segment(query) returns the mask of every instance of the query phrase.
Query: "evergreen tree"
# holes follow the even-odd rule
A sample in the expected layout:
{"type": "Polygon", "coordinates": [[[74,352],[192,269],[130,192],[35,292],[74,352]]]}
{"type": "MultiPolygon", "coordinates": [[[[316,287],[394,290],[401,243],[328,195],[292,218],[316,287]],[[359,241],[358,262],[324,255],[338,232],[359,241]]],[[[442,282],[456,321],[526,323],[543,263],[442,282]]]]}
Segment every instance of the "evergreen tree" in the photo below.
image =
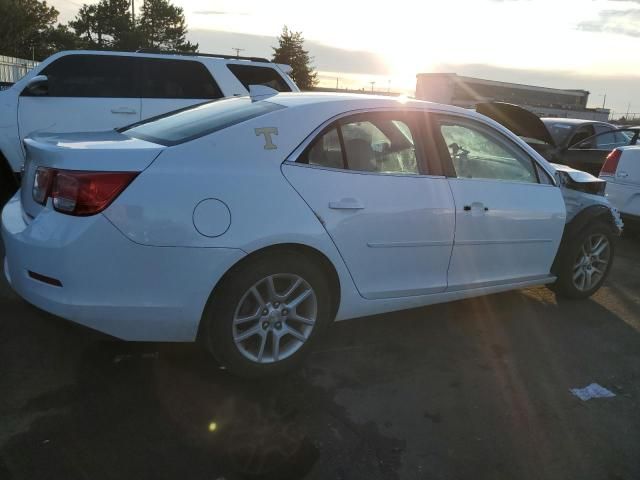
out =
{"type": "Polygon", "coordinates": [[[145,0],[141,10],[140,23],[139,27],[145,48],[191,52],[195,52],[198,48],[198,44],[193,44],[186,40],[187,26],[182,8],[173,5],[167,0],[145,0]]]}
{"type": "Polygon", "coordinates": [[[130,15],[129,0],[100,0],[97,4],[83,5],[74,19],[69,24],[80,38],[85,48],[98,49],[118,49],[137,48],[137,45],[128,45],[135,29],[130,15]]]}
{"type": "Polygon", "coordinates": [[[0,0],[0,54],[22,58],[41,60],[59,49],[66,49],[75,48],[76,40],[73,34],[64,26],[56,24],[59,12],[53,7],[48,5],[45,1],[33,0],[0,0]]]}
{"type": "Polygon", "coordinates": [[[318,84],[317,73],[313,69],[308,51],[304,49],[304,39],[301,32],[296,32],[292,31],[285,25],[280,36],[278,37],[279,47],[273,47],[274,52],[273,61],[277,63],[289,64],[292,68],[291,76],[301,90],[308,90],[318,84]]]}

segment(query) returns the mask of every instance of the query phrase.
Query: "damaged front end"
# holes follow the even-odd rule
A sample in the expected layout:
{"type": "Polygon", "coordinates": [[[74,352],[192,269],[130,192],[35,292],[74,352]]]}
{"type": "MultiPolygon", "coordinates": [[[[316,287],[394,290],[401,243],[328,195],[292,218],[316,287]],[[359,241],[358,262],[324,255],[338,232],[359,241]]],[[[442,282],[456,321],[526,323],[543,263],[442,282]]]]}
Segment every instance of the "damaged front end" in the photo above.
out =
{"type": "Polygon", "coordinates": [[[618,210],[609,203],[605,196],[606,181],[598,178],[586,172],[576,170],[568,166],[559,164],[550,164],[555,168],[556,179],[561,189],[567,212],[566,223],[570,224],[576,217],[589,211],[594,213],[592,215],[602,215],[608,212],[610,217],[608,219],[616,234],[621,235],[623,228],[623,224],[618,210]]]}

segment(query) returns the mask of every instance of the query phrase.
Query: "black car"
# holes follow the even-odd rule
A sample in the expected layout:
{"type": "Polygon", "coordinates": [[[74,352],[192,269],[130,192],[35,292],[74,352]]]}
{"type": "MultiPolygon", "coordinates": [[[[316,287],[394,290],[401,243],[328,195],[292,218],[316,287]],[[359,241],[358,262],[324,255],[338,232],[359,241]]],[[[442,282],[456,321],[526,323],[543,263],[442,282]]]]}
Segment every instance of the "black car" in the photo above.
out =
{"type": "Polygon", "coordinates": [[[620,129],[610,123],[587,120],[562,118],[540,118],[528,110],[513,104],[495,102],[476,105],[476,110],[503,125],[521,137],[533,148],[550,162],[565,164],[579,170],[585,171],[597,176],[608,154],[617,147],[637,144],[640,129],[620,129]]]}

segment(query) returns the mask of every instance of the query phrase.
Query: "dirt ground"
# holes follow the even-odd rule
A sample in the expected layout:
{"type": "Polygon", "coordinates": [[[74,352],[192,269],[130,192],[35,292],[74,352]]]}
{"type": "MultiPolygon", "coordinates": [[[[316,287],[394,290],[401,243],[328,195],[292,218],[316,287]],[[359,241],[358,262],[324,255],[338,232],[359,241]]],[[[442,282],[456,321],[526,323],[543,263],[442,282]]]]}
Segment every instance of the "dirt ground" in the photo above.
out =
{"type": "Polygon", "coordinates": [[[14,295],[2,277],[0,288],[0,480],[11,479],[279,479],[640,479],[640,237],[621,238],[614,269],[605,287],[588,301],[559,301],[544,287],[337,323],[300,371],[278,380],[246,381],[229,376],[194,345],[123,343],[37,310],[14,295]],[[581,401],[568,390],[598,382],[616,396],[581,401]]]}

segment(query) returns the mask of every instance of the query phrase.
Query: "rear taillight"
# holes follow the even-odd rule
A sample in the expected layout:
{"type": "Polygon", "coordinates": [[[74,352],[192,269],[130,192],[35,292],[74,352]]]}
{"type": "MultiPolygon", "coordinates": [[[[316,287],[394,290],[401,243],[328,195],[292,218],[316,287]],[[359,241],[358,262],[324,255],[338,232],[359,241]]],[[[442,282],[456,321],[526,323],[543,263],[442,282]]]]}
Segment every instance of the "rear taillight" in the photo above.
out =
{"type": "Polygon", "coordinates": [[[48,198],[52,198],[53,207],[57,212],[78,216],[87,216],[97,214],[106,208],[131,182],[137,176],[138,172],[97,172],[58,170],[39,167],[36,172],[34,181],[33,194],[34,201],[45,205],[48,198]]]}
{"type": "Polygon", "coordinates": [[[39,167],[36,171],[32,190],[32,194],[34,201],[42,205],[46,204],[47,199],[49,196],[53,175],[55,171],[49,168],[39,167]]]}
{"type": "Polygon", "coordinates": [[[614,150],[610,152],[605,161],[600,171],[600,175],[615,175],[621,155],[622,155],[622,151],[618,149],[614,149],[614,150]]]}

